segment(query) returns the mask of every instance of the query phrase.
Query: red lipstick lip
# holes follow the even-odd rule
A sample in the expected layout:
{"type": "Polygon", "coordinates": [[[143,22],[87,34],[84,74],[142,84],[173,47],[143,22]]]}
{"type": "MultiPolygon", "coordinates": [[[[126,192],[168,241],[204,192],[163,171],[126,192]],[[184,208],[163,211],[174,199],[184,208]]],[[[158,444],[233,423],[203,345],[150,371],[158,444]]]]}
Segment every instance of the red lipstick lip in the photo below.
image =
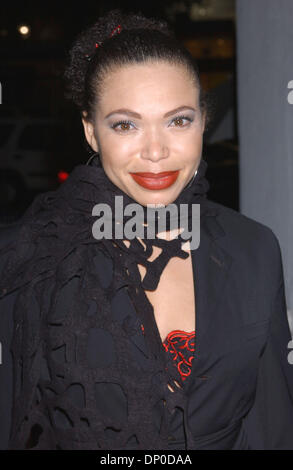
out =
{"type": "Polygon", "coordinates": [[[130,173],[136,175],[143,177],[152,178],[161,178],[165,176],[169,176],[179,171],[177,170],[173,170],[175,171],[167,171],[158,173],[144,172],[130,173]]]}
{"type": "Polygon", "coordinates": [[[141,186],[147,189],[154,190],[159,190],[167,188],[173,184],[177,179],[179,173],[179,170],[174,171],[156,173],[145,172],[137,173],[130,173],[133,179],[141,186]]]}

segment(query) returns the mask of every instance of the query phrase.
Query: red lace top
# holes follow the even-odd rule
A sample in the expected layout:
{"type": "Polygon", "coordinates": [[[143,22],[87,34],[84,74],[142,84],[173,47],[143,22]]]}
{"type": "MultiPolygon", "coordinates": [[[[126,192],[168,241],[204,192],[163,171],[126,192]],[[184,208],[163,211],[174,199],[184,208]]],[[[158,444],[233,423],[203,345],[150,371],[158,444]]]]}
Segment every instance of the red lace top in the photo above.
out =
{"type": "MultiPolygon", "coordinates": [[[[173,355],[174,366],[177,367],[178,371],[180,374],[183,382],[191,372],[192,361],[194,357],[195,345],[195,331],[190,332],[186,332],[181,330],[172,330],[167,336],[164,342],[162,343],[166,351],[173,355]]],[[[142,326],[142,330],[144,330],[143,325],[142,326]]]]}
{"type": "Polygon", "coordinates": [[[190,376],[191,371],[192,361],[194,356],[193,355],[195,348],[195,331],[191,332],[187,332],[180,330],[172,330],[167,336],[163,344],[166,351],[173,355],[174,364],[177,368],[180,374],[183,382],[189,374],[190,376]]]}

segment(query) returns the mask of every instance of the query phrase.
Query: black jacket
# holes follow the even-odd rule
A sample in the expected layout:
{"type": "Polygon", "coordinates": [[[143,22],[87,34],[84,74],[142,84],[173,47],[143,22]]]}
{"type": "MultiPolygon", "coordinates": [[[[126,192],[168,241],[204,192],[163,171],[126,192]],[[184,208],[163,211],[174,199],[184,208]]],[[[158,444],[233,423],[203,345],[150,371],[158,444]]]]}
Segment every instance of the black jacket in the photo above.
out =
{"type": "MultiPolygon", "coordinates": [[[[282,262],[278,240],[269,228],[221,205],[208,201],[210,208],[215,209],[215,215],[206,217],[201,226],[200,248],[191,252],[195,286],[196,318],[196,332],[195,355],[192,365],[192,371],[185,385],[185,390],[189,398],[187,417],[196,445],[195,449],[293,449],[293,365],[288,362],[288,344],[291,339],[286,310],[282,262]]],[[[12,405],[12,360],[9,350],[13,327],[13,305],[18,292],[13,292],[0,300],[0,340],[2,344],[2,363],[0,367],[0,448],[5,449],[8,445],[12,405]]],[[[175,413],[169,439],[169,449],[184,449],[184,437],[181,417],[179,410],[175,413]]],[[[116,414],[121,412],[121,398],[115,389],[113,393],[101,394],[100,400],[104,409],[116,414]]],[[[114,307],[120,322],[128,314],[134,314],[126,292],[122,289],[114,307]]],[[[143,333],[132,340],[134,358],[144,367],[145,363],[143,333]]],[[[111,277],[111,262],[101,255],[96,261],[97,270],[102,278],[111,277]]],[[[16,236],[18,223],[1,228],[1,247],[16,236]]],[[[88,357],[105,352],[105,360],[112,354],[108,344],[93,343],[88,357]]],[[[68,286],[63,307],[70,298],[70,286],[68,286]]],[[[0,258],[0,272],[5,260],[0,258]]],[[[153,418],[159,420],[159,414],[153,418]]]]}

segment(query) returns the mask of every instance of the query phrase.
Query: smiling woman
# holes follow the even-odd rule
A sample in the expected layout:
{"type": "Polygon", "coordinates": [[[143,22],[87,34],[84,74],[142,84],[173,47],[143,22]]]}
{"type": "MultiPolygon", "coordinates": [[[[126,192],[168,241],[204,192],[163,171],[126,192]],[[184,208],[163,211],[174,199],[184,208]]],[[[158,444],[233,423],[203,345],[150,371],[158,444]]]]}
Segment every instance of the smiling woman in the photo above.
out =
{"type": "Polygon", "coordinates": [[[195,79],[192,80],[185,66],[163,61],[158,62],[150,60],[146,63],[130,64],[113,68],[108,74],[103,83],[103,92],[99,97],[93,121],[83,118],[86,139],[91,147],[99,154],[106,174],[113,183],[135,200],[144,205],[159,203],[167,205],[176,199],[190,180],[197,169],[200,161],[202,149],[202,136],[204,131],[205,113],[200,109],[199,96],[199,88],[195,79]],[[119,119],[124,116],[131,117],[131,120],[119,119]]]}
{"type": "MultiPolygon", "coordinates": [[[[203,135],[208,116],[196,65],[190,54],[176,39],[164,21],[114,9],[81,34],[72,46],[65,76],[68,82],[67,94],[79,108],[86,140],[93,154],[87,163],[76,166],[58,190],[39,195],[17,225],[4,232],[0,259],[2,304],[0,317],[14,325],[11,347],[14,369],[12,417],[8,449],[140,449],[144,450],[203,449],[293,449],[293,373],[287,360],[287,347],[290,337],[286,311],[281,255],[278,241],[270,229],[234,211],[207,199],[208,183],[205,177],[207,165],[202,156],[203,135]],[[105,232],[116,225],[112,236],[94,238],[92,231],[97,204],[105,210],[105,232]],[[192,250],[191,236],[185,238],[197,215],[200,222],[200,246],[192,250]],[[131,237],[132,212],[142,212],[136,232],[143,235],[131,237]],[[124,201],[123,221],[119,219],[117,199],[124,201]],[[153,233],[148,233],[150,206],[154,215],[153,233]],[[181,214],[181,204],[186,208],[186,222],[174,214],[181,214]],[[164,209],[165,223],[157,206],[164,209]]],[[[7,397],[3,409],[7,419],[10,401],[7,397]]]]}

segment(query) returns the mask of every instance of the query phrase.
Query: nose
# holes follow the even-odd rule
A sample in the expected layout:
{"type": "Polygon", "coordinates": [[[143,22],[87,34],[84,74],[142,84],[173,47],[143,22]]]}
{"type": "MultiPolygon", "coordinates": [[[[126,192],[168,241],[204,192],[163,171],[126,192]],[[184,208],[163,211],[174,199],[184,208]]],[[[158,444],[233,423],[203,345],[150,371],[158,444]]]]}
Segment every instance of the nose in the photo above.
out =
{"type": "Polygon", "coordinates": [[[169,154],[169,150],[167,145],[164,143],[162,138],[161,138],[157,135],[148,135],[146,138],[145,143],[142,149],[141,154],[141,158],[147,160],[149,160],[153,162],[157,162],[161,160],[162,159],[168,158],[169,154]]]}

